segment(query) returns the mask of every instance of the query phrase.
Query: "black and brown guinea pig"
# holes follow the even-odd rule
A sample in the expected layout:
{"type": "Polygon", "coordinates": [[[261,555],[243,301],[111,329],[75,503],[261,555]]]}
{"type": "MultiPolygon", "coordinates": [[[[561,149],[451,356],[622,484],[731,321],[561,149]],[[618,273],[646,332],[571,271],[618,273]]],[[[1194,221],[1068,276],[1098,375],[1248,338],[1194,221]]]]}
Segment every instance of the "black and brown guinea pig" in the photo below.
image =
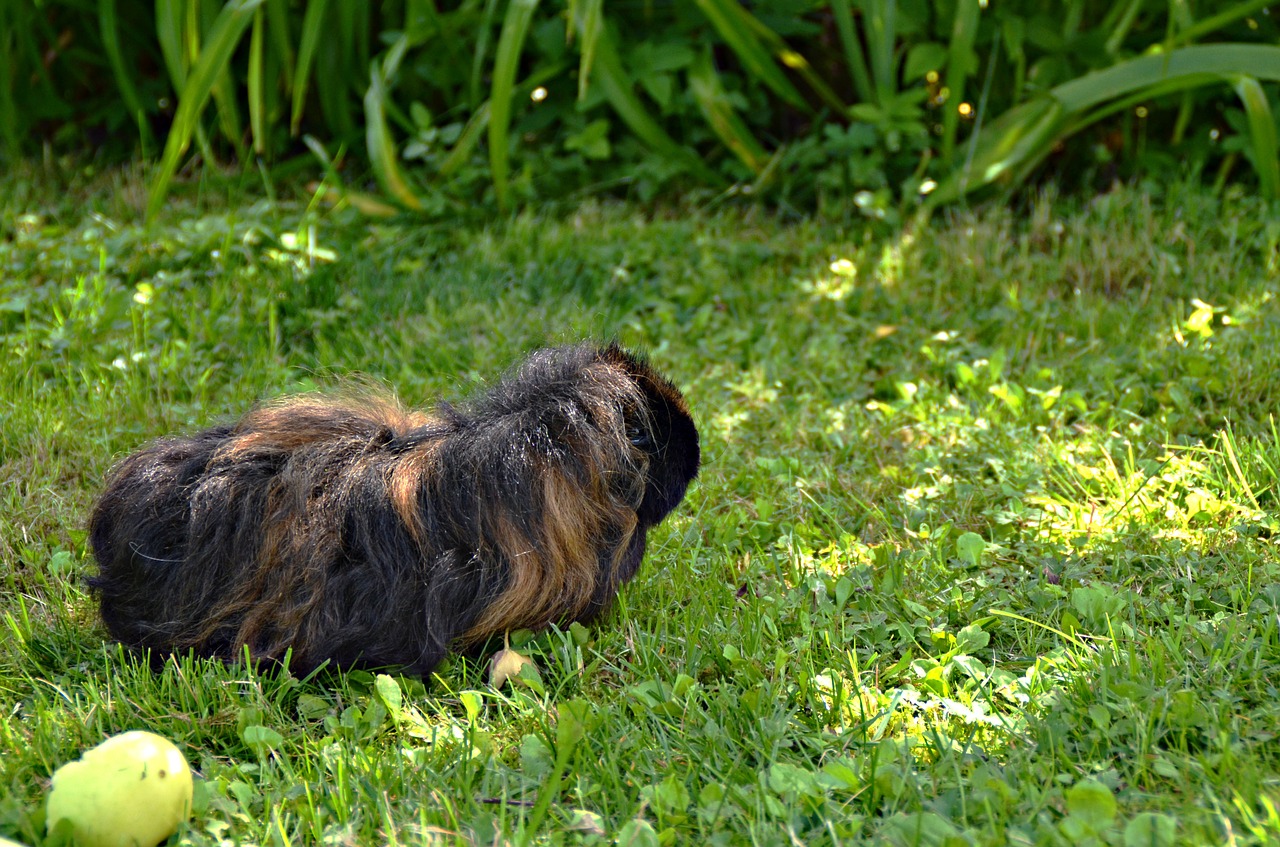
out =
{"type": "Polygon", "coordinates": [[[450,649],[463,649],[510,630],[589,620],[601,613],[640,566],[648,532],[679,504],[701,465],[698,433],[680,391],[642,358],[616,346],[577,345],[537,351],[489,390],[465,403],[412,412],[388,397],[300,396],[266,404],[232,423],[185,437],[164,438],[127,457],[112,471],[91,515],[89,541],[100,572],[90,580],[110,636],[153,657],[188,652],[232,661],[243,656],[288,662],[300,674],[329,662],[337,666],[394,667],[425,676],[450,649]]]}

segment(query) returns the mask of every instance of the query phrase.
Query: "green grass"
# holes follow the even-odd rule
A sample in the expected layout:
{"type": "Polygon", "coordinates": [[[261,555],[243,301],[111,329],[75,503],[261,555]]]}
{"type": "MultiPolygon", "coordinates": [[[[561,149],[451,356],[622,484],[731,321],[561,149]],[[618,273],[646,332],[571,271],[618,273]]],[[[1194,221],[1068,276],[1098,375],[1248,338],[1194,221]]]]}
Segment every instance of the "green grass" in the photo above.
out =
{"type": "Polygon", "coordinates": [[[1128,189],[1081,203],[1044,195],[1017,209],[993,207],[887,233],[858,222],[782,221],[755,211],[662,211],[590,205],[560,217],[525,214],[493,227],[376,223],[300,201],[268,204],[208,180],[170,203],[154,230],[142,229],[137,176],[62,177],[19,172],[0,184],[0,482],[0,834],[40,844],[44,795],[52,770],[111,733],[141,727],[172,737],[199,772],[195,816],[179,838],[194,844],[861,844],[1266,844],[1280,841],[1280,443],[1272,417],[1280,390],[1280,224],[1259,201],[1168,187],[1156,198],[1128,189]],[[110,464],[148,438],[228,418],[258,399],[355,375],[393,385],[413,404],[470,392],[532,347],[588,336],[641,346],[686,389],[704,438],[705,470],[683,506],[655,535],[643,572],[605,622],[519,642],[540,668],[531,686],[493,691],[483,661],[451,660],[426,682],[354,671],[309,679],[185,659],[154,673],[105,639],[85,590],[85,515],[110,464]]]}

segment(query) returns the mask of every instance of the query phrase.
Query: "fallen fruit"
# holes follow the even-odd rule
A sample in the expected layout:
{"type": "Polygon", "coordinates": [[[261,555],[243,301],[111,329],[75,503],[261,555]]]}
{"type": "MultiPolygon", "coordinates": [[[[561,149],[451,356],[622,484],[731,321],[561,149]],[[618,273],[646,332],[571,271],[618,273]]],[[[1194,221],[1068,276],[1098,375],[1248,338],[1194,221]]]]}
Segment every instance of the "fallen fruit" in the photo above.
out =
{"type": "Polygon", "coordinates": [[[192,773],[181,751],[166,738],[146,731],[131,731],[112,737],[84,753],[80,759],[65,764],[54,772],[47,800],[46,826],[50,833],[62,819],[70,822],[76,843],[82,847],[152,847],[170,836],[190,814],[193,791],[192,773]]]}

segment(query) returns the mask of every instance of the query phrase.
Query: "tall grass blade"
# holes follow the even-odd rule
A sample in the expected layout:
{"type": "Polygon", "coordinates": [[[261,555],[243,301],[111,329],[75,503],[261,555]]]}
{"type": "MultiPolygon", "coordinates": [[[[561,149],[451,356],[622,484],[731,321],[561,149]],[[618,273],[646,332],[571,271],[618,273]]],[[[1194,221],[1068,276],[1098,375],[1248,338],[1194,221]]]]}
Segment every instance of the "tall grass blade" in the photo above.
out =
{"type": "Polygon", "coordinates": [[[1122,95],[1169,80],[1196,75],[1213,75],[1223,79],[1235,74],[1246,74],[1269,81],[1280,81],[1280,47],[1260,44],[1220,43],[1187,46],[1162,54],[1145,55],[1057,86],[1051,92],[1069,112],[1077,112],[1122,95]]]}
{"type": "MultiPolygon", "coordinates": [[[[644,144],[668,159],[682,163],[689,171],[708,183],[715,185],[724,185],[724,179],[709,167],[692,151],[676,142],[649,113],[636,93],[632,82],[621,65],[613,37],[606,26],[601,26],[598,31],[599,42],[595,64],[596,78],[606,99],[625,124],[644,144]]],[[[584,22],[580,18],[576,23],[580,36],[584,22]]]]}
{"type": "Polygon", "coordinates": [[[118,6],[115,0],[99,0],[98,6],[100,35],[122,99],[130,114],[137,122],[143,157],[149,158],[154,141],[146,115],[147,111],[124,60],[119,38],[118,6]]]}
{"type": "Polygon", "coordinates": [[[798,109],[811,112],[811,107],[778,66],[770,52],[760,41],[749,21],[751,15],[734,0],[695,0],[695,3],[742,62],[745,68],[783,100],[798,109]]]}
{"type": "Polygon", "coordinates": [[[311,68],[323,30],[328,0],[309,0],[303,20],[296,65],[293,75],[292,102],[290,124],[290,134],[296,138],[299,132],[311,75],[311,68]]]}
{"type": "Polygon", "coordinates": [[[1143,0],[1129,0],[1128,4],[1113,6],[1113,11],[1104,22],[1103,31],[1109,33],[1105,45],[1105,49],[1109,56],[1117,56],[1143,4],[1143,0]]]}
{"type": "Polygon", "coordinates": [[[290,38],[290,13],[287,0],[267,0],[267,33],[270,37],[275,61],[283,76],[284,91],[292,92],[294,84],[294,73],[296,61],[292,42],[290,38]]]}
{"type": "Polygon", "coordinates": [[[484,76],[488,60],[488,55],[493,25],[496,15],[498,0],[486,0],[484,10],[479,28],[473,53],[472,66],[468,90],[469,94],[468,105],[473,107],[483,99],[481,94],[484,76]]]}
{"type": "Polygon", "coordinates": [[[155,11],[156,34],[167,71],[175,92],[181,92],[185,85],[188,65],[185,58],[183,28],[183,19],[185,4],[182,0],[156,0],[155,11]]]}
{"type": "Polygon", "coordinates": [[[769,162],[769,156],[734,110],[716,72],[711,51],[709,47],[700,53],[688,71],[691,93],[711,128],[720,139],[754,174],[759,175],[769,162]]]}
{"type": "Polygon", "coordinates": [[[866,56],[853,21],[850,0],[832,0],[832,9],[845,58],[859,102],[870,103],[875,101],[875,93],[867,66],[866,56]]]}
{"type": "Polygon", "coordinates": [[[1276,123],[1265,92],[1256,78],[1249,76],[1238,76],[1234,82],[1234,87],[1243,102],[1249,126],[1251,158],[1259,179],[1262,194],[1269,199],[1280,199],[1280,144],[1277,139],[1276,123]]]}
{"type": "Polygon", "coordinates": [[[462,165],[466,163],[478,145],[481,135],[487,128],[490,117],[489,104],[486,100],[472,114],[452,149],[440,165],[438,174],[447,178],[456,172],[462,165]]]}
{"type": "Polygon", "coordinates": [[[247,77],[246,82],[252,144],[255,154],[260,157],[267,154],[266,132],[264,68],[264,11],[260,8],[255,11],[250,37],[247,77]]]}
{"type": "Polygon", "coordinates": [[[877,94],[876,102],[882,105],[890,102],[898,91],[894,70],[897,35],[896,24],[896,0],[860,0],[866,22],[864,28],[870,56],[872,77],[877,94]]]}
{"type": "Polygon", "coordinates": [[[20,146],[21,129],[24,125],[20,118],[15,98],[15,76],[17,69],[29,65],[19,55],[17,34],[21,23],[16,19],[26,7],[22,4],[0,4],[0,131],[3,135],[5,148],[10,157],[17,158],[20,146]]]}
{"type": "Polygon", "coordinates": [[[950,161],[953,155],[960,116],[960,107],[964,100],[966,80],[976,71],[976,58],[973,47],[978,29],[979,0],[957,0],[948,54],[948,59],[945,78],[947,87],[951,92],[943,109],[942,153],[944,160],[950,161]]]}
{"type": "Polygon", "coordinates": [[[496,199],[500,210],[507,208],[510,144],[509,126],[512,112],[515,77],[524,43],[538,0],[511,0],[500,33],[495,55],[490,96],[490,114],[488,129],[490,164],[496,199]]]}
{"type": "MultiPolygon", "coordinates": [[[[579,47],[578,99],[580,103],[585,100],[589,86],[592,68],[599,40],[599,33],[603,26],[602,15],[602,0],[579,0],[582,4],[581,15],[583,21],[581,43],[579,47]]],[[[570,32],[573,31],[572,22],[580,14],[575,2],[571,2],[570,17],[570,32]]]]}
{"type": "MultiPolygon", "coordinates": [[[[486,100],[479,105],[468,120],[453,147],[438,168],[439,175],[448,178],[470,159],[488,125],[490,118],[490,103],[486,100]]],[[[517,89],[516,99],[523,97],[525,93],[562,74],[568,68],[562,63],[543,67],[528,77],[517,89]]]]}
{"type": "Polygon", "coordinates": [[[367,26],[367,4],[342,2],[327,5],[327,13],[321,35],[327,48],[324,61],[315,66],[314,85],[325,121],[333,134],[340,139],[349,140],[358,136],[360,128],[352,108],[352,95],[361,88],[356,83],[367,75],[370,61],[367,57],[367,46],[355,43],[367,26]]]}
{"type": "Polygon", "coordinates": [[[163,202],[169,186],[197,128],[201,114],[220,75],[224,74],[235,50],[263,0],[230,0],[218,15],[181,91],[177,109],[157,175],[151,185],[146,217],[148,221],[154,220],[163,202]]]}
{"type": "Polygon", "coordinates": [[[409,185],[399,165],[397,151],[387,122],[386,105],[388,96],[387,79],[393,71],[392,65],[398,62],[393,48],[390,55],[381,62],[371,62],[370,85],[364,97],[366,140],[370,162],[376,178],[384,191],[402,205],[412,210],[421,210],[423,205],[409,185]]]}
{"type": "Polygon", "coordinates": [[[1269,7],[1274,5],[1274,0],[1251,0],[1235,4],[1209,17],[1186,26],[1176,33],[1171,40],[1173,46],[1185,45],[1195,41],[1203,36],[1221,29],[1238,20],[1244,19],[1269,7]]]}
{"type": "Polygon", "coordinates": [[[943,179],[929,199],[931,207],[954,200],[966,193],[1001,179],[1015,182],[1049,151],[1056,141],[1114,112],[1115,104],[1125,102],[1124,98],[1169,94],[1213,83],[1234,82],[1241,74],[1268,81],[1280,81],[1280,46],[1229,43],[1185,46],[1164,54],[1144,55],[1057,86],[1041,98],[1017,105],[984,128],[975,140],[972,160],[943,179]]]}

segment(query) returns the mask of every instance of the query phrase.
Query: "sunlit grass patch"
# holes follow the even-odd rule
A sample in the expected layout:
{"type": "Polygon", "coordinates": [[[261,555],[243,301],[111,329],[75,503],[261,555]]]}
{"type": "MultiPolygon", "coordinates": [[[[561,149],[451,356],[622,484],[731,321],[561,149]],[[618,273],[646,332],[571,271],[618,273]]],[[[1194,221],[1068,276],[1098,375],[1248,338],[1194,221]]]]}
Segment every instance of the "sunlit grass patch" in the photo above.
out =
{"type": "Polygon", "coordinates": [[[1280,438],[1272,419],[1280,381],[1275,239],[1261,203],[1173,190],[1161,199],[1126,190],[1085,203],[1044,196],[1020,211],[986,208],[893,234],[815,220],[786,223],[746,210],[685,214],[593,205],[561,218],[526,212],[489,228],[377,222],[306,205],[182,200],[149,231],[131,206],[101,195],[60,203],[30,186],[0,195],[0,337],[0,512],[0,745],[0,834],[39,844],[44,784],[54,767],[112,732],[141,726],[174,738],[200,773],[190,843],[785,843],[1264,844],[1276,839],[1280,570],[1280,438]],[[489,685],[487,656],[455,657],[425,682],[366,671],[311,676],[183,658],[156,669],[106,643],[85,589],[84,516],[111,462],[150,438],[227,419],[261,399],[354,378],[392,386],[414,405],[466,395],[533,347],[591,336],[644,348],[686,390],[702,432],[705,468],[685,503],[652,538],[646,564],[611,616],[592,626],[513,636],[538,672],[498,690],[489,685]]]}

